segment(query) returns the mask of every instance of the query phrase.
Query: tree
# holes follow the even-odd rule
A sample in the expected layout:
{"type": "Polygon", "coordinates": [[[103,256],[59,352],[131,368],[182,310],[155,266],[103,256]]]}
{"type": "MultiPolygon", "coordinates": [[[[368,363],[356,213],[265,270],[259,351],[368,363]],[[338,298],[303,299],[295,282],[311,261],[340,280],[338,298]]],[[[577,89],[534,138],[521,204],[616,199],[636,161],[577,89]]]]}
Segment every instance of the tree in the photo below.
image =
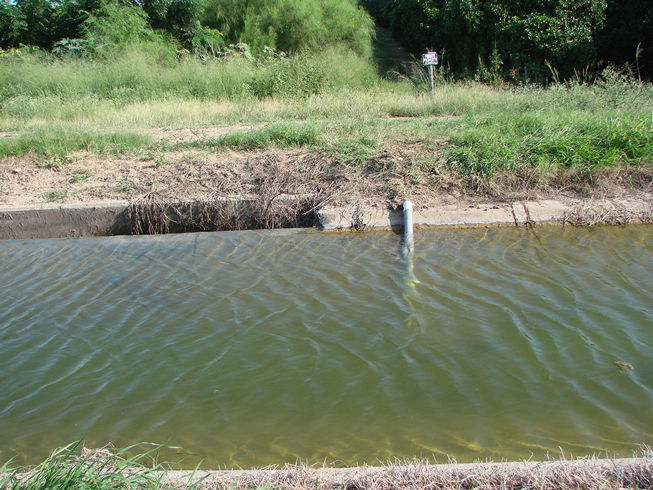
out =
{"type": "Polygon", "coordinates": [[[48,49],[54,41],[52,35],[52,26],[51,22],[53,7],[47,0],[17,0],[16,5],[20,11],[20,16],[25,27],[20,31],[19,42],[28,45],[33,45],[48,49]]]}
{"type": "Polygon", "coordinates": [[[104,4],[103,0],[62,0],[56,4],[52,14],[53,21],[52,24],[52,33],[51,37],[56,41],[66,38],[79,38],[83,36],[82,25],[90,16],[102,8],[104,4]]]}
{"type": "Polygon", "coordinates": [[[598,34],[599,59],[616,64],[629,63],[635,69],[638,64],[642,74],[653,78],[653,3],[649,0],[611,0],[606,10],[606,19],[604,28],[598,34]]]}
{"type": "Polygon", "coordinates": [[[542,77],[547,73],[546,62],[550,62],[563,73],[572,73],[575,68],[583,67],[593,59],[596,53],[594,39],[605,18],[606,0],[364,0],[365,4],[376,14],[382,23],[390,27],[397,38],[417,55],[429,46],[445,52],[444,62],[455,72],[463,74],[472,72],[479,63],[489,63],[491,59],[503,65],[504,69],[523,72],[542,77]]]}
{"type": "Polygon", "coordinates": [[[200,25],[200,18],[201,4],[196,0],[142,0],[139,4],[148,15],[152,27],[156,29],[162,29],[171,32],[180,42],[188,47],[192,44],[193,39],[197,36],[200,25]]]}
{"type": "Polygon", "coordinates": [[[267,46],[287,52],[297,52],[306,49],[315,49],[330,45],[345,45],[361,55],[370,55],[373,22],[367,13],[356,4],[355,0],[243,0],[236,2],[232,0],[206,0],[201,23],[220,31],[227,42],[234,43],[243,42],[249,44],[255,53],[267,46]]]}
{"type": "Polygon", "coordinates": [[[11,3],[7,0],[0,0],[0,48],[6,49],[13,46],[17,46],[21,41],[23,35],[28,28],[28,26],[22,11],[17,5],[11,3]]]}

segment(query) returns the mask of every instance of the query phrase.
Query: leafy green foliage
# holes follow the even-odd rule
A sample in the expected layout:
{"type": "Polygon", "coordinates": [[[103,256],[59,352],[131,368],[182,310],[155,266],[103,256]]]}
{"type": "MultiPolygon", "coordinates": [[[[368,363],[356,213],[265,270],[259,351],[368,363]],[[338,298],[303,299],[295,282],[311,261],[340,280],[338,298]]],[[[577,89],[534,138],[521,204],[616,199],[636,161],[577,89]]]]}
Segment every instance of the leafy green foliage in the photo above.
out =
{"type": "Polygon", "coordinates": [[[16,5],[5,0],[0,0],[0,47],[5,49],[13,46],[17,46],[20,42],[24,33],[28,28],[23,11],[16,5]]]}
{"type": "Polygon", "coordinates": [[[77,57],[86,56],[89,52],[89,42],[84,39],[72,39],[64,38],[54,44],[52,51],[52,55],[63,57],[70,56],[77,57]]]}
{"type": "Polygon", "coordinates": [[[88,17],[82,25],[83,36],[97,49],[110,48],[146,41],[154,41],[157,37],[150,27],[145,13],[140,7],[131,7],[108,3],[88,17]]]}
{"type": "Polygon", "coordinates": [[[597,37],[599,58],[616,64],[629,63],[632,68],[640,74],[649,78],[653,77],[653,3],[649,0],[611,0],[607,5],[605,27],[599,31],[597,37]]]}
{"type": "Polygon", "coordinates": [[[201,7],[197,0],[143,0],[142,3],[143,10],[148,14],[151,26],[156,29],[162,29],[170,33],[184,45],[190,46],[193,40],[196,36],[200,25],[199,20],[200,9],[201,7]]]}
{"type": "Polygon", "coordinates": [[[371,56],[371,38],[373,30],[373,22],[367,13],[356,5],[355,0],[243,0],[236,2],[232,0],[206,0],[202,21],[204,25],[219,30],[228,42],[235,43],[243,42],[249,44],[256,53],[261,52],[265,46],[292,53],[308,49],[313,50],[327,46],[343,45],[364,56],[371,56]]]}
{"type": "Polygon", "coordinates": [[[80,39],[83,35],[83,24],[88,17],[103,7],[105,0],[59,0],[55,5],[52,15],[52,27],[53,31],[51,37],[54,42],[66,39],[80,39]]]}
{"type": "Polygon", "coordinates": [[[591,61],[596,54],[594,47],[594,34],[602,25],[605,18],[606,0],[555,0],[544,2],[535,2],[527,0],[363,0],[364,4],[370,8],[380,22],[388,25],[402,42],[417,54],[429,47],[443,52],[443,62],[458,74],[470,74],[480,61],[485,65],[491,65],[494,56],[494,65],[500,59],[504,73],[512,71],[516,77],[542,79],[549,74],[545,61],[549,61],[564,75],[573,74],[574,68],[581,68],[591,61]]]}

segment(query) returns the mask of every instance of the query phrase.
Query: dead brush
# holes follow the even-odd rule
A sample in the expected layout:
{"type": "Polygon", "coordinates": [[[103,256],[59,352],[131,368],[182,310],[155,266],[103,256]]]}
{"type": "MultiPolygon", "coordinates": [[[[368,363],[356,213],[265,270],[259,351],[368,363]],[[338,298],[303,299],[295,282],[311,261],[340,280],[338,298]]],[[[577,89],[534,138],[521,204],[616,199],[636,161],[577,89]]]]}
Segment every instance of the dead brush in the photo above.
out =
{"type": "Polygon", "coordinates": [[[252,220],[247,211],[247,206],[241,202],[221,199],[217,199],[210,201],[186,202],[170,202],[162,201],[153,196],[147,196],[131,203],[127,211],[127,220],[131,227],[130,231],[132,235],[212,231],[224,231],[253,228],[252,220]]]}
{"type": "Polygon", "coordinates": [[[628,206],[610,201],[592,199],[584,201],[580,204],[576,205],[571,211],[564,216],[563,223],[578,226],[615,225],[623,225],[631,223],[649,223],[653,222],[653,204],[648,203],[648,208],[636,210],[628,206]]]}
{"type": "Polygon", "coordinates": [[[312,226],[315,221],[315,210],[354,192],[355,184],[335,173],[327,161],[319,157],[305,157],[289,163],[270,156],[257,161],[252,173],[251,196],[239,199],[232,199],[218,195],[202,201],[191,201],[171,202],[156,194],[151,193],[131,202],[126,217],[132,235],[205,231],[224,231],[250,229],[296,228],[312,226]]]}

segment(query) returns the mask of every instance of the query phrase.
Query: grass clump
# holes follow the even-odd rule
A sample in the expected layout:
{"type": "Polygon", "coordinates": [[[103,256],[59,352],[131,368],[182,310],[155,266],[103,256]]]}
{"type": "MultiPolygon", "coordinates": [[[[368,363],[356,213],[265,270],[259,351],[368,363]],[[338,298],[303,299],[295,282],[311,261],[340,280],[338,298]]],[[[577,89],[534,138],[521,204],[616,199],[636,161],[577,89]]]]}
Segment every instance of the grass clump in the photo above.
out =
{"type": "Polygon", "coordinates": [[[320,140],[320,130],[317,125],[310,123],[278,123],[269,125],[263,128],[244,132],[237,132],[231,133],[216,139],[200,142],[194,146],[203,146],[211,148],[219,148],[224,147],[248,150],[273,147],[290,148],[313,146],[317,144],[320,140]]]}
{"type": "Polygon", "coordinates": [[[633,116],[629,114],[595,114],[577,111],[570,112],[559,107],[550,110],[524,113],[509,111],[491,116],[470,118],[458,132],[452,137],[448,151],[448,163],[454,169],[464,174],[478,174],[490,177],[501,172],[512,172],[521,167],[537,168],[544,173],[555,170],[591,171],[597,169],[625,164],[633,165],[650,160],[653,153],[653,136],[651,118],[646,116],[633,116]]]}
{"type": "Polygon", "coordinates": [[[58,189],[48,190],[44,195],[44,200],[49,203],[52,202],[58,201],[62,202],[65,198],[67,194],[68,193],[64,190],[58,189]]]}
{"type": "Polygon", "coordinates": [[[14,137],[0,139],[0,157],[19,156],[30,153],[41,157],[50,158],[49,162],[54,162],[52,166],[60,166],[63,158],[73,152],[83,150],[101,153],[120,153],[140,148],[151,143],[151,139],[145,135],[132,132],[105,132],[90,130],[85,130],[77,127],[66,125],[61,125],[57,127],[38,127],[14,137]]]}
{"type": "Polygon", "coordinates": [[[111,489],[116,488],[161,488],[162,471],[166,467],[156,462],[162,446],[154,445],[134,456],[126,456],[138,450],[140,446],[132,446],[119,450],[106,449],[90,450],[83,447],[83,441],[78,441],[68,445],[55,449],[47,459],[37,466],[29,467],[12,468],[10,462],[0,468],[0,489],[26,489],[85,488],[111,489]],[[145,466],[146,461],[151,466],[145,466]]]}

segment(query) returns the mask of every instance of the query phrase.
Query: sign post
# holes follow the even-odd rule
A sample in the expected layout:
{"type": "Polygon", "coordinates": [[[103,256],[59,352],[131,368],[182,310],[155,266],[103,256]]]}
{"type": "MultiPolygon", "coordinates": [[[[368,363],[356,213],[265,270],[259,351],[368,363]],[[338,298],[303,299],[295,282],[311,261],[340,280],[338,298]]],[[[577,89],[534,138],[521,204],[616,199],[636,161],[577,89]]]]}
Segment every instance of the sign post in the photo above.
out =
{"type": "Polygon", "coordinates": [[[422,55],[422,61],[423,65],[428,67],[428,75],[429,89],[432,94],[434,87],[434,66],[438,65],[439,61],[438,57],[438,53],[434,51],[429,51],[422,55]]]}

